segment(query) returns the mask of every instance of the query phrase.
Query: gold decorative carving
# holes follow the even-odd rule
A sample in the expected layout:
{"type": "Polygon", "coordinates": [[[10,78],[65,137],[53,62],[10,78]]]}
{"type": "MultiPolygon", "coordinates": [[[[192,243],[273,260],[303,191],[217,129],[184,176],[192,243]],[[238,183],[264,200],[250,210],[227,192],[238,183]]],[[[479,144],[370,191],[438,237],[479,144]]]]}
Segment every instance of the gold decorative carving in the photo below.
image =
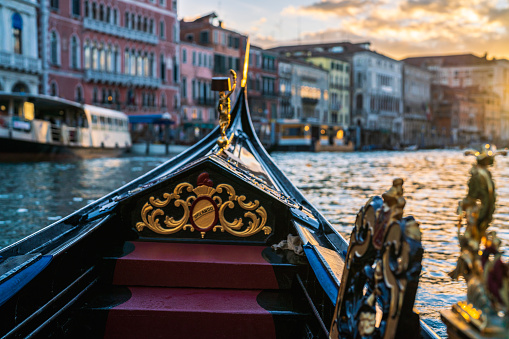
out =
{"type": "Polygon", "coordinates": [[[220,131],[221,135],[218,139],[217,142],[220,148],[223,149],[229,144],[230,140],[226,136],[226,130],[230,124],[231,115],[230,114],[231,107],[230,104],[230,98],[231,94],[235,91],[236,85],[236,72],[231,69],[230,74],[233,80],[233,87],[230,86],[230,79],[228,76],[227,78],[219,77],[212,78],[212,90],[216,90],[219,91],[219,101],[217,109],[219,113],[219,119],[220,131]]]}
{"type": "Polygon", "coordinates": [[[509,263],[502,261],[501,241],[495,231],[488,231],[492,221],[496,202],[495,184],[488,168],[493,164],[496,155],[506,155],[506,151],[497,151],[493,145],[485,144],[481,151],[468,151],[464,154],[476,156],[476,162],[470,171],[471,176],[468,182],[468,192],[466,197],[459,202],[458,211],[459,216],[457,233],[460,246],[460,254],[457,261],[457,266],[449,275],[456,280],[463,276],[467,284],[466,302],[459,302],[452,307],[452,311],[457,314],[458,318],[472,326],[482,334],[501,335],[506,335],[509,327],[509,263]]]}
{"type": "Polygon", "coordinates": [[[207,173],[202,173],[198,178],[198,186],[196,187],[188,183],[181,183],[176,186],[172,193],[164,193],[162,200],[151,197],[141,210],[141,221],[136,224],[136,229],[141,232],[145,227],[159,234],[173,234],[182,230],[199,231],[203,238],[209,230],[229,233],[237,237],[249,237],[262,231],[267,235],[272,232],[272,228],[266,225],[267,219],[267,212],[258,200],[246,202],[246,196],[237,194],[234,188],[227,184],[219,184],[216,188],[212,187],[212,182],[209,178],[207,173]],[[243,218],[236,218],[232,221],[227,220],[224,213],[229,209],[233,209],[237,206],[245,211],[244,216],[247,220],[247,227],[243,218]],[[183,209],[183,216],[177,220],[165,214],[164,208],[171,204],[175,207],[183,209]],[[228,195],[228,200],[223,201],[219,195],[224,192],[228,195]],[[184,190],[190,194],[186,199],[182,197],[184,190]],[[164,226],[160,225],[160,220],[164,220],[164,226]]]}

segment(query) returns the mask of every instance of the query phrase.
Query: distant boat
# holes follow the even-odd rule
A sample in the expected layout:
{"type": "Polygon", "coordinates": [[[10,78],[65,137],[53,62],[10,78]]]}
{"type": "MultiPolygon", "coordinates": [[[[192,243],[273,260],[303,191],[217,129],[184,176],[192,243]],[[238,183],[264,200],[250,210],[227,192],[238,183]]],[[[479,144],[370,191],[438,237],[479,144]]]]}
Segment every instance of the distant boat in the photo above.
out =
{"type": "Polygon", "coordinates": [[[414,144],[416,145],[410,145],[404,148],[405,151],[414,151],[418,150],[418,145],[414,144]]]}
{"type": "Polygon", "coordinates": [[[59,98],[44,95],[0,92],[0,161],[19,161],[52,160],[68,158],[88,158],[110,156],[118,156],[131,147],[131,139],[128,129],[128,120],[127,115],[121,112],[105,108],[77,103],[59,98]]]}

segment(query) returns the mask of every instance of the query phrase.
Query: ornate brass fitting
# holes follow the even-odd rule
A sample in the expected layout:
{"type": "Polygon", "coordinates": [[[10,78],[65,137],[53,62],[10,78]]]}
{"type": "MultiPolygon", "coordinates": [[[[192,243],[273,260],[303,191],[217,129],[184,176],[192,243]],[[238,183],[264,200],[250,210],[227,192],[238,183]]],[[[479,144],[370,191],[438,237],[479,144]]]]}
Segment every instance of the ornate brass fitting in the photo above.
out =
{"type": "Polygon", "coordinates": [[[233,79],[233,87],[230,86],[230,77],[216,77],[212,78],[211,89],[215,91],[219,91],[219,101],[217,109],[219,113],[219,123],[221,130],[221,135],[218,139],[217,142],[220,148],[223,149],[229,144],[229,140],[226,136],[226,130],[229,126],[231,117],[230,114],[231,107],[230,106],[230,96],[234,91],[236,87],[236,75],[235,71],[231,69],[230,73],[233,79]]]}
{"type": "Polygon", "coordinates": [[[496,337],[507,334],[508,318],[499,317],[498,311],[509,312],[509,275],[503,272],[509,272],[509,263],[503,262],[500,247],[501,240],[497,236],[495,231],[488,231],[492,221],[496,202],[495,185],[488,167],[494,164],[495,155],[507,155],[506,151],[497,151],[493,145],[485,144],[480,151],[470,150],[464,154],[476,156],[476,162],[470,171],[471,176],[468,182],[468,192],[466,197],[459,202],[458,211],[459,218],[457,228],[460,251],[455,270],[449,273],[450,277],[456,280],[463,276],[467,284],[467,300],[453,305],[452,312],[459,315],[455,318],[446,311],[442,311],[442,317],[455,326],[456,320],[465,321],[483,334],[490,333],[496,337]]]}

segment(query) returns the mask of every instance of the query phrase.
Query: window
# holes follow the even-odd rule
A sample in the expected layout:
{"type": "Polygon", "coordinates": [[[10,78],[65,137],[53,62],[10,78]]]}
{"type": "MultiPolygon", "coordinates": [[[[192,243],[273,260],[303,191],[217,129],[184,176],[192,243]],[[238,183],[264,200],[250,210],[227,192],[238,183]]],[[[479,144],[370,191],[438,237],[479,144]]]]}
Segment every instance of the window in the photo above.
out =
{"type": "Polygon", "coordinates": [[[90,14],[89,9],[89,1],[85,1],[84,4],[84,9],[85,17],[89,17],[90,14]]]}
{"type": "Polygon", "coordinates": [[[80,0],[73,0],[72,3],[72,15],[76,16],[80,16],[81,2],[80,0]]]}
{"type": "Polygon", "coordinates": [[[164,83],[166,80],[166,65],[165,61],[164,56],[162,53],[160,56],[160,65],[161,79],[164,83]]]}
{"type": "Polygon", "coordinates": [[[13,49],[14,53],[18,54],[22,54],[22,18],[20,14],[15,12],[12,16],[12,25],[13,43],[14,41],[13,49]]]}
{"type": "Polygon", "coordinates": [[[196,53],[194,50],[192,53],[192,65],[196,65],[196,53]]]}
{"type": "Polygon", "coordinates": [[[58,88],[56,82],[52,82],[50,86],[50,95],[53,96],[57,96],[58,94],[58,88]]]}
{"type": "Polygon", "coordinates": [[[187,51],[184,47],[183,52],[182,59],[182,63],[185,64],[187,63],[187,51]]]}
{"type": "Polygon", "coordinates": [[[129,67],[130,57],[129,50],[127,49],[125,49],[124,60],[124,74],[129,74],[129,67]]]}
{"type": "Polygon", "coordinates": [[[125,13],[124,26],[127,28],[129,28],[129,13],[127,12],[125,13]]]}
{"type": "Polygon", "coordinates": [[[200,42],[203,43],[208,44],[209,42],[209,32],[207,31],[204,31],[200,32],[200,42]]]}
{"type": "Polygon", "coordinates": [[[152,19],[150,19],[149,24],[149,33],[154,34],[154,20],[152,19]]]}
{"type": "Polygon", "coordinates": [[[182,79],[182,96],[183,98],[187,98],[187,79],[188,78],[184,77],[182,79]]]}
{"type": "Polygon", "coordinates": [[[59,64],[58,55],[58,37],[56,33],[56,32],[53,31],[51,34],[50,39],[50,60],[53,65],[57,65],[59,64]]]}
{"type": "Polygon", "coordinates": [[[73,36],[71,39],[71,44],[70,48],[71,52],[71,68],[76,69],[80,68],[79,67],[79,45],[76,36],[73,36]]]}
{"type": "Polygon", "coordinates": [[[161,20],[160,23],[160,38],[163,39],[165,38],[165,24],[163,20],[161,20]]]}
{"type": "Polygon", "coordinates": [[[75,101],[80,103],[83,102],[83,92],[81,86],[77,86],[75,92],[75,101]]]}
{"type": "Polygon", "coordinates": [[[91,67],[91,53],[89,43],[90,42],[86,41],[84,47],[84,57],[85,61],[84,65],[85,69],[90,69],[91,67]]]}
{"type": "Polygon", "coordinates": [[[50,7],[51,9],[58,10],[59,8],[59,0],[50,0],[50,7]]]}
{"type": "Polygon", "coordinates": [[[114,25],[118,25],[118,13],[117,9],[113,9],[113,23],[114,25]]]}
{"type": "Polygon", "coordinates": [[[219,36],[218,31],[214,31],[213,36],[213,40],[214,44],[218,44],[219,36]]]}

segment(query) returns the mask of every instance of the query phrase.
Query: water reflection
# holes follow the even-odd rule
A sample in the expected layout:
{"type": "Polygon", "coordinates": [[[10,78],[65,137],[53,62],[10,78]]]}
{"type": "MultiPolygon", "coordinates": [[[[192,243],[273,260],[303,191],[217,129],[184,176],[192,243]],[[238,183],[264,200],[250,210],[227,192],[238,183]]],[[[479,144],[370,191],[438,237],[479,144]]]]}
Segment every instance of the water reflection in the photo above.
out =
{"type": "MultiPolygon", "coordinates": [[[[420,151],[416,152],[334,153],[274,153],[273,157],[281,168],[303,193],[324,215],[347,240],[357,212],[370,196],[383,194],[391,185],[394,177],[402,177],[405,181],[404,188],[407,201],[404,213],[413,215],[421,224],[425,251],[420,285],[416,305],[424,319],[442,336],[446,335],[444,327],[439,318],[438,311],[464,298],[465,288],[464,283],[451,281],[447,275],[454,267],[459,248],[456,235],[456,207],[467,191],[468,172],[475,159],[471,157],[464,157],[460,151],[420,151]]],[[[116,159],[99,159],[66,163],[0,164],[0,248],[20,239],[99,198],[164,162],[166,158],[152,157],[127,157],[116,159]]],[[[498,203],[493,225],[503,225],[497,233],[503,240],[506,249],[509,243],[509,180],[508,159],[502,157],[497,159],[492,171],[497,186],[498,203]]]]}

